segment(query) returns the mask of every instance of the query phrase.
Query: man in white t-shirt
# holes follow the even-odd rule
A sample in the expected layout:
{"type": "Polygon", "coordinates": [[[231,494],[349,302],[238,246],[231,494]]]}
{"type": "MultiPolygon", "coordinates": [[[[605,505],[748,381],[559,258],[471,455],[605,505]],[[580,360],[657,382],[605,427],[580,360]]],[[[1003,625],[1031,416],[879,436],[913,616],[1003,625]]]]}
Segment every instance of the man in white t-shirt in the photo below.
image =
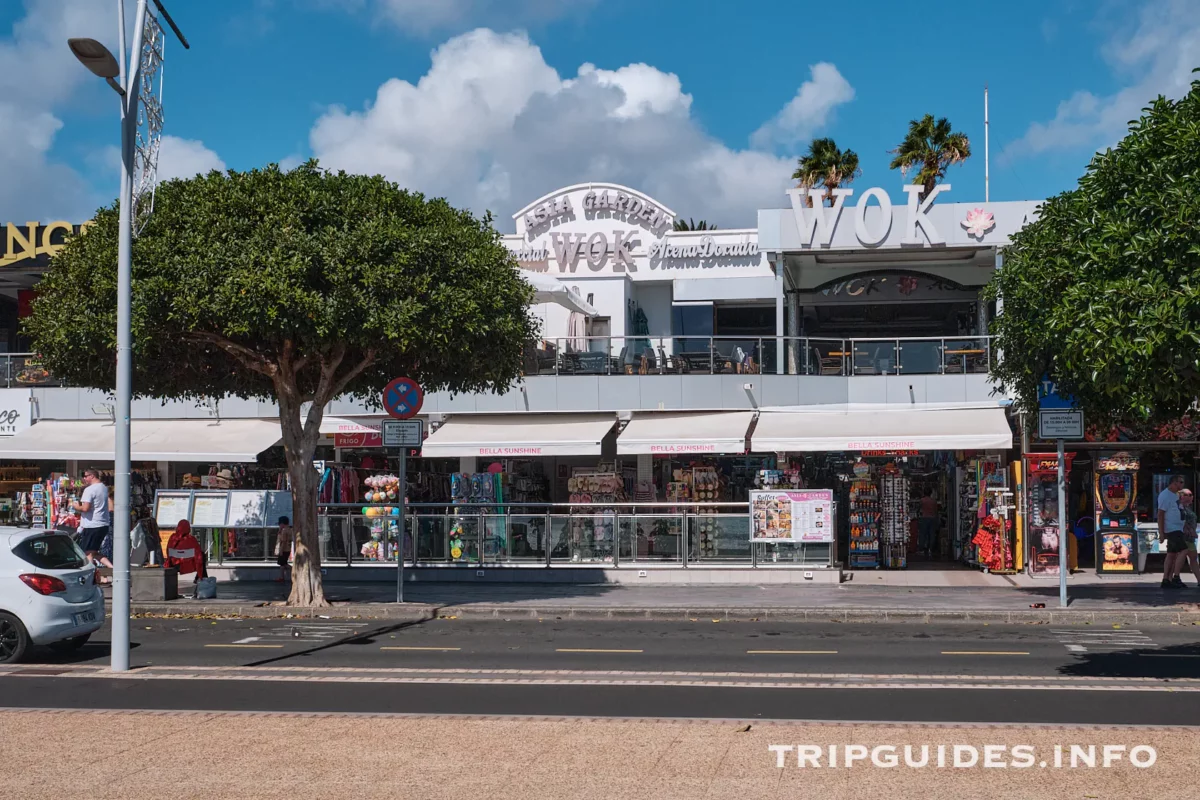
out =
{"type": "Polygon", "coordinates": [[[101,480],[96,469],[87,469],[82,476],[85,487],[79,500],[73,503],[72,508],[80,514],[80,546],[85,552],[89,563],[101,562],[100,553],[105,537],[110,533],[111,519],[109,509],[107,489],[101,480]]]}
{"type": "Polygon", "coordinates": [[[1183,489],[1185,481],[1182,475],[1174,475],[1168,485],[1157,497],[1157,521],[1160,540],[1167,544],[1167,553],[1164,563],[1164,576],[1161,587],[1166,589],[1181,588],[1184,584],[1179,576],[1187,557],[1187,542],[1183,533],[1183,521],[1178,493],[1183,489]]]}

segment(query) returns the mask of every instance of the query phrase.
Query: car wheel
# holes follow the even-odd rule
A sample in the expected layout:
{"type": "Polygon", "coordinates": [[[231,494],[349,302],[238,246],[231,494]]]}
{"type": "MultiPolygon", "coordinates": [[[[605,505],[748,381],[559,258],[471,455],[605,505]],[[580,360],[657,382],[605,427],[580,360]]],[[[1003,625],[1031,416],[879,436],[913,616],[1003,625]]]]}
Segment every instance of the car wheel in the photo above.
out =
{"type": "Polygon", "coordinates": [[[29,646],[29,636],[24,626],[18,618],[6,612],[0,612],[0,663],[14,663],[20,661],[24,656],[29,646]]]}
{"type": "Polygon", "coordinates": [[[90,638],[90,633],[83,635],[55,642],[48,645],[49,649],[58,653],[69,653],[77,650],[87,643],[90,638]]]}

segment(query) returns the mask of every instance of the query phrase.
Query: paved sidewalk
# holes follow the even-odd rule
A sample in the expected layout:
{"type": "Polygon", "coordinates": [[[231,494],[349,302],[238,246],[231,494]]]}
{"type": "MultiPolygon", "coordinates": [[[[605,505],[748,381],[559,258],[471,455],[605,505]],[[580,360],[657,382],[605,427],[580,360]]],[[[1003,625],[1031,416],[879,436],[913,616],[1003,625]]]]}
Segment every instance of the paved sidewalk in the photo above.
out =
{"type": "Polygon", "coordinates": [[[5,772],[5,796],[35,799],[77,796],[120,799],[134,797],[359,800],[418,798],[425,800],[559,798],[583,800],[780,800],[803,797],[849,800],[920,797],[926,800],[1024,798],[1127,798],[1196,796],[1200,735],[1193,730],[1039,726],[1029,728],[851,723],[835,725],[721,721],[683,721],[422,717],[260,713],[41,711],[0,710],[0,763],[21,766],[5,772]],[[1050,762],[1056,746],[1150,746],[1157,756],[1153,768],[1134,768],[1126,757],[1109,768],[1063,768],[986,769],[979,754],[974,768],[936,768],[938,744],[951,754],[956,743],[983,753],[986,746],[1005,745],[999,756],[1007,765],[1010,746],[1025,745],[1050,762]],[[822,753],[851,744],[886,745],[918,757],[926,744],[931,759],[925,768],[874,768],[861,760],[852,768],[797,768],[794,754],[781,770],[770,745],[819,745],[822,753]],[[47,757],[47,752],[72,754],[71,758],[47,757]]]}
{"type": "MultiPolygon", "coordinates": [[[[405,605],[397,605],[395,584],[375,582],[326,582],[326,594],[334,607],[312,611],[284,608],[288,586],[275,583],[230,582],[218,584],[217,599],[201,601],[184,599],[163,603],[134,603],[135,613],[221,614],[235,616],[327,615],[416,619],[439,615],[507,618],[537,616],[587,618],[633,617],[659,619],[702,617],[844,620],[965,619],[981,621],[1200,622],[1200,589],[1166,591],[1141,581],[1073,583],[1070,590],[1071,604],[1065,612],[1058,608],[1058,588],[1054,583],[952,587],[891,586],[866,584],[857,579],[841,585],[743,585],[637,586],[606,584],[502,584],[412,583],[405,586],[405,605]]],[[[191,590],[185,582],[180,591],[191,590]]]]}

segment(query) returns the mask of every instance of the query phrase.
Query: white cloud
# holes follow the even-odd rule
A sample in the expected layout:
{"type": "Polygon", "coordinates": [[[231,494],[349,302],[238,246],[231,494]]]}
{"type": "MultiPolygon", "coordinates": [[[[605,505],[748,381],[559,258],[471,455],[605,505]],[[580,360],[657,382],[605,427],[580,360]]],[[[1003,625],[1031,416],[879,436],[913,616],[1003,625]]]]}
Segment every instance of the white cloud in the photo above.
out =
{"type": "Polygon", "coordinates": [[[777,144],[791,146],[811,137],[814,132],[828,124],[836,107],[854,100],[855,90],[832,63],[820,62],[810,67],[811,79],[803,83],[792,100],[771,120],[754,133],[751,139],[752,143],[761,148],[767,148],[777,144]]]}
{"type": "Polygon", "coordinates": [[[14,24],[11,36],[0,41],[0,152],[0,221],[13,220],[80,219],[91,214],[97,202],[83,179],[74,169],[56,160],[51,150],[62,123],[55,111],[86,81],[98,81],[70,56],[65,43],[72,36],[93,36],[107,42],[106,33],[113,27],[111,7],[88,0],[26,0],[26,15],[14,24]]]}
{"type": "Polygon", "coordinates": [[[690,113],[692,97],[684,92],[678,77],[643,63],[608,71],[584,63],[573,77],[562,79],[524,33],[504,34],[481,28],[448,41],[433,52],[430,70],[415,84],[394,78],[381,85],[373,101],[359,112],[332,107],[315,124],[310,135],[311,150],[324,166],[363,173],[383,173],[403,186],[448,199],[458,205],[497,212],[502,229],[512,226],[505,217],[553,188],[589,180],[615,181],[646,191],[687,217],[706,218],[724,227],[755,225],[756,209],[780,204],[792,170],[791,160],[762,150],[733,150],[704,132],[690,113]]]}
{"type": "MultiPolygon", "coordinates": [[[[558,18],[593,5],[596,0],[375,0],[375,12],[378,18],[410,33],[428,34],[434,31],[463,28],[476,24],[496,23],[507,27],[526,26],[558,18]]],[[[347,6],[352,9],[361,4],[355,2],[347,6]]]]}
{"type": "Polygon", "coordinates": [[[166,135],[162,137],[158,161],[157,180],[163,181],[175,178],[191,178],[198,174],[204,174],[212,170],[225,171],[226,165],[216,153],[204,146],[201,141],[184,139],[174,136],[166,135]]]}
{"type": "Polygon", "coordinates": [[[1200,64],[1200,4],[1192,0],[1159,0],[1143,6],[1136,20],[1127,25],[1122,24],[1102,49],[1102,54],[1118,77],[1125,79],[1127,86],[1115,93],[1103,97],[1082,89],[1059,104],[1054,119],[1032,123],[1021,137],[1004,148],[1001,154],[1001,161],[1059,150],[1097,149],[1113,145],[1125,134],[1129,121],[1140,116],[1141,110],[1160,94],[1176,99],[1187,92],[1193,78],[1191,71],[1200,64]]]}

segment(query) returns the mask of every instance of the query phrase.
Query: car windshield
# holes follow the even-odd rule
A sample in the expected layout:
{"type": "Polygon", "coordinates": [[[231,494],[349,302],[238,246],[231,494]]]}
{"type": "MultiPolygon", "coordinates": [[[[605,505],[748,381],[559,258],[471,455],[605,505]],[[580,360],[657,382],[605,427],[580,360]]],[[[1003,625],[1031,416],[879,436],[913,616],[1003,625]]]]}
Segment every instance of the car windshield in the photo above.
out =
{"type": "Polygon", "coordinates": [[[62,534],[47,534],[26,539],[14,548],[14,554],[35,567],[42,569],[77,569],[83,567],[86,562],[83,553],[70,537],[62,534]]]}

